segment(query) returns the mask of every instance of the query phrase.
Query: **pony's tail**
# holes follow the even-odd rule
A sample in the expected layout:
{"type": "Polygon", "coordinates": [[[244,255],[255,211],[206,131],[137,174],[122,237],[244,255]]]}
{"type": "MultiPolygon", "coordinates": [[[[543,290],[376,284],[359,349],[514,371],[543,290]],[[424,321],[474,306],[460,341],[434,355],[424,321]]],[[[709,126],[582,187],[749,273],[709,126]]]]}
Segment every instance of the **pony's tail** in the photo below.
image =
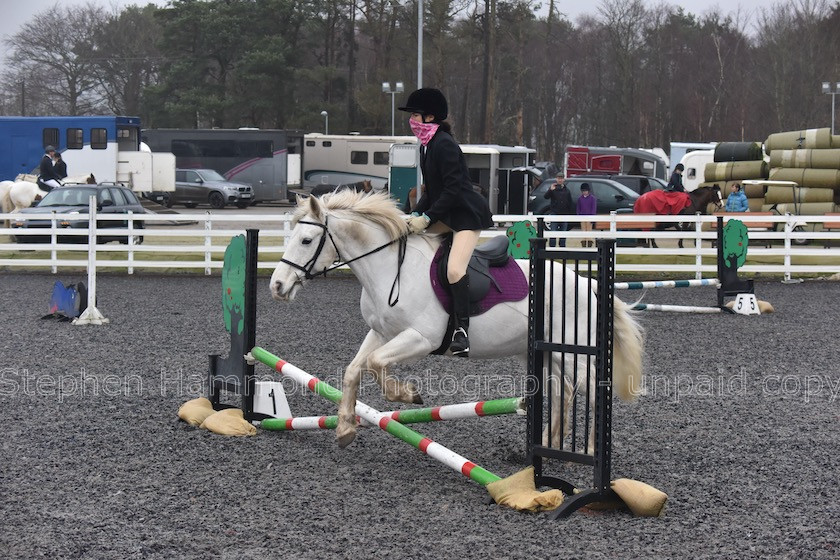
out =
{"type": "Polygon", "coordinates": [[[644,329],[636,319],[630,305],[615,297],[614,303],[613,385],[613,392],[623,400],[627,401],[632,400],[641,393],[643,348],[644,344],[644,329]]]}

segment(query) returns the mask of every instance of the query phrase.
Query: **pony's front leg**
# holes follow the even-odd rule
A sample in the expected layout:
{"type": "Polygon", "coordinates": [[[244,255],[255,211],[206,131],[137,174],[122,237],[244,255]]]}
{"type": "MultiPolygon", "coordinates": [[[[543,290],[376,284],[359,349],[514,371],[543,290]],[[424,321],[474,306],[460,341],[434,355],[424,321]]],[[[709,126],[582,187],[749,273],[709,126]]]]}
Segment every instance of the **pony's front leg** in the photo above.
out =
{"type": "Polygon", "coordinates": [[[356,418],[355,409],[360,381],[370,353],[381,346],[385,342],[375,331],[370,330],[367,334],[355,357],[347,367],[342,380],[342,398],[339,404],[338,413],[338,423],[336,429],[336,438],[340,447],[343,448],[350,444],[356,437],[356,418]]]}
{"type": "Polygon", "coordinates": [[[388,375],[388,369],[391,364],[400,363],[428,355],[434,348],[431,342],[414,329],[408,329],[372,352],[368,357],[368,368],[381,388],[384,396],[388,401],[423,404],[419,391],[413,383],[400,381],[393,377],[388,375]]]}

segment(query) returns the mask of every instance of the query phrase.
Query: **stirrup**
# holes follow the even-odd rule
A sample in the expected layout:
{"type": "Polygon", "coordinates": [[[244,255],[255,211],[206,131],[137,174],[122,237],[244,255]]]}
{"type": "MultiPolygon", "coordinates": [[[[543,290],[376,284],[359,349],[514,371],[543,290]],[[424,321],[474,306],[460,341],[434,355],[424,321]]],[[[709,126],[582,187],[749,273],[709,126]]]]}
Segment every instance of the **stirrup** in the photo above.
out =
{"type": "Polygon", "coordinates": [[[466,331],[463,327],[459,327],[453,332],[452,341],[450,346],[450,350],[454,356],[463,357],[468,357],[469,353],[469,339],[466,331]]]}

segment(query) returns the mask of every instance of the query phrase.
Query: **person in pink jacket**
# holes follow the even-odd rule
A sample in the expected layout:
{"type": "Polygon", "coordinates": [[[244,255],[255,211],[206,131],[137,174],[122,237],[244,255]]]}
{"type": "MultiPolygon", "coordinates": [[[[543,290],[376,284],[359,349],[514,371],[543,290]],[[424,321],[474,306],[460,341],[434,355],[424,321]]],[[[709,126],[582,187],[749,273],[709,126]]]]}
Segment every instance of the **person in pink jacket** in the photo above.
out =
{"type": "MultiPolygon", "coordinates": [[[[591,189],[589,183],[582,183],[580,188],[581,194],[577,201],[576,208],[577,215],[596,215],[597,211],[597,199],[591,193],[591,189]]],[[[592,230],[592,222],[588,221],[581,222],[581,230],[587,232],[592,230]]],[[[584,247],[594,246],[594,241],[590,238],[585,238],[582,243],[584,247]]]]}

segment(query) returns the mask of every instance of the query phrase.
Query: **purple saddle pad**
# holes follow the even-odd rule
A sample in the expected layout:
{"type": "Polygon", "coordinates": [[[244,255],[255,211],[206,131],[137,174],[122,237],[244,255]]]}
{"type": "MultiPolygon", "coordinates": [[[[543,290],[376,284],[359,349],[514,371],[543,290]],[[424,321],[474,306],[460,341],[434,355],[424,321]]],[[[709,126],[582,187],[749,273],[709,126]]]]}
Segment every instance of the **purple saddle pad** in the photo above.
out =
{"type": "MultiPolygon", "coordinates": [[[[499,303],[513,301],[520,301],[528,296],[528,282],[522,270],[512,257],[509,257],[506,264],[500,267],[491,267],[489,271],[496,285],[492,281],[487,293],[481,301],[473,305],[473,316],[484,313],[499,303]]],[[[438,267],[443,254],[443,244],[435,254],[429,269],[430,278],[434,293],[443,307],[448,313],[452,313],[452,300],[448,287],[438,279],[438,267]]],[[[469,274],[476,274],[473,270],[469,274]]]]}

